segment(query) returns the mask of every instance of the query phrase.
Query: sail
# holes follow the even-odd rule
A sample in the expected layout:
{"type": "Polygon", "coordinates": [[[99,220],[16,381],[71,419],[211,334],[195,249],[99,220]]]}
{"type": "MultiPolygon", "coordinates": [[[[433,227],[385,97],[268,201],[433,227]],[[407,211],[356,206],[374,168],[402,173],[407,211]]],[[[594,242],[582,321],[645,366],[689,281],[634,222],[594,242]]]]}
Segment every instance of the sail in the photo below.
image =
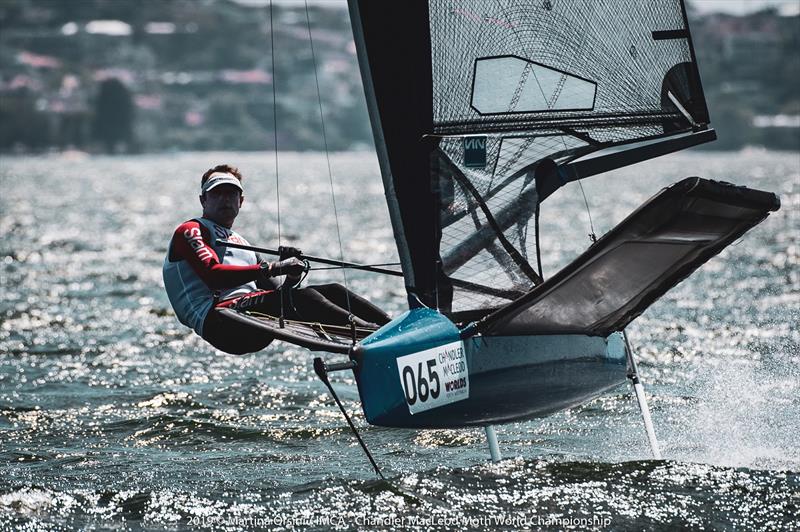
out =
{"type": "Polygon", "coordinates": [[[628,156],[578,161],[580,157],[612,147],[647,141],[652,145],[636,152],[642,159],[713,139],[682,0],[573,0],[442,0],[391,2],[349,0],[351,19],[391,217],[408,291],[456,319],[470,319],[513,301],[542,282],[534,266],[536,209],[542,200],[566,182],[638,160],[628,156]]]}

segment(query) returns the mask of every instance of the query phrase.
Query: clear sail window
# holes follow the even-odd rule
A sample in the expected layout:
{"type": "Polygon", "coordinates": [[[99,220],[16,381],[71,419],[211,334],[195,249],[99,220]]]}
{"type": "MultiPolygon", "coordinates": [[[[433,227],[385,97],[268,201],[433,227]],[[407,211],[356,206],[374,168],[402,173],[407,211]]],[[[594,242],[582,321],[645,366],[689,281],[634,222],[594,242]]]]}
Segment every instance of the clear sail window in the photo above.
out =
{"type": "Polygon", "coordinates": [[[472,99],[472,107],[481,114],[496,114],[519,113],[559,110],[591,110],[594,106],[597,83],[515,56],[501,56],[475,60],[472,99]]]}

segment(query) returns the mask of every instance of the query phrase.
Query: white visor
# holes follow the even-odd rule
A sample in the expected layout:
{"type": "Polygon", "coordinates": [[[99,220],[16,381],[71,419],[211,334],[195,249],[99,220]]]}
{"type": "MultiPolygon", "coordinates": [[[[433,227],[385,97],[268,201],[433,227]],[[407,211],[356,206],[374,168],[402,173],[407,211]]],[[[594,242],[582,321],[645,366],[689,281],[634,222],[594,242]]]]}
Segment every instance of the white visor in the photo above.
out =
{"type": "Polygon", "coordinates": [[[209,179],[201,186],[201,194],[204,194],[208,191],[218,186],[228,184],[237,187],[240,191],[244,191],[240,181],[234,175],[227,173],[216,173],[211,175],[209,179]]]}

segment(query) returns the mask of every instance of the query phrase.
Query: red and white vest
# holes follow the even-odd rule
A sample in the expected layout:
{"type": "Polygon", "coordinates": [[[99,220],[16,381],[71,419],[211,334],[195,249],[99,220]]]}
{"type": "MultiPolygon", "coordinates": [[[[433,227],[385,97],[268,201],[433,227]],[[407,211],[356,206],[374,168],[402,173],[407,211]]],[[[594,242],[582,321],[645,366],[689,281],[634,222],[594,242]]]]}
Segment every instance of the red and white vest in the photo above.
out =
{"type": "MultiPolygon", "coordinates": [[[[203,324],[214,303],[215,294],[197,274],[188,261],[176,256],[174,261],[169,260],[174,243],[171,241],[162,269],[164,283],[169,300],[180,322],[196,331],[198,335],[203,336],[203,324]]],[[[249,245],[243,237],[234,231],[205,218],[200,218],[195,220],[207,229],[211,239],[205,243],[214,250],[223,264],[238,265],[251,265],[259,263],[255,252],[231,248],[218,244],[219,239],[249,245]]],[[[218,300],[226,299],[243,295],[258,290],[255,280],[236,287],[218,291],[218,300]]],[[[196,227],[197,237],[201,239],[200,229],[196,227]]],[[[196,235],[185,235],[190,238],[196,235]]]]}

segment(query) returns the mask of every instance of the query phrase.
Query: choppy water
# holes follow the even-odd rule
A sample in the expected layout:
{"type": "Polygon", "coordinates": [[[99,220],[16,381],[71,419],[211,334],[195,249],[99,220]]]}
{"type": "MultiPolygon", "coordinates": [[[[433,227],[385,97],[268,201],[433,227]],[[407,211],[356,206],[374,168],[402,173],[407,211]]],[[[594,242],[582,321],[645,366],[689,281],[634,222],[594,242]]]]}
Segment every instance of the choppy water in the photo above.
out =
{"type": "MultiPolygon", "coordinates": [[[[391,482],[377,482],[332,401],[310,368],[313,354],[279,343],[258,354],[238,357],[219,354],[176,322],[161,287],[160,266],[171,231],[179,222],[198,214],[197,178],[207,166],[226,160],[239,165],[246,175],[246,202],[236,227],[254,243],[274,245],[277,237],[274,162],[270,154],[211,153],[109,158],[61,156],[0,159],[0,529],[229,529],[272,528],[357,529],[503,528],[632,530],[685,528],[757,530],[797,529],[800,504],[800,205],[800,156],[793,152],[685,153],[585,181],[596,232],[605,232],[659,188],[688,175],[700,175],[779,192],[784,207],[658,302],[630,326],[665,461],[651,461],[636,404],[625,386],[591,404],[544,419],[498,427],[505,462],[489,464],[482,431],[411,431],[367,427],[361,418],[353,379],[339,372],[333,381],[391,482]]],[[[332,161],[346,259],[373,262],[394,261],[395,252],[373,154],[336,154],[332,161]]],[[[338,256],[325,160],[320,154],[281,154],[281,237],[312,254],[338,256]]],[[[544,204],[545,272],[551,274],[588,244],[589,220],[577,185],[571,185],[544,204]]],[[[349,285],[394,313],[404,308],[403,290],[399,280],[350,271],[349,285]]],[[[340,272],[318,271],[313,281],[342,280],[340,272]]]]}

